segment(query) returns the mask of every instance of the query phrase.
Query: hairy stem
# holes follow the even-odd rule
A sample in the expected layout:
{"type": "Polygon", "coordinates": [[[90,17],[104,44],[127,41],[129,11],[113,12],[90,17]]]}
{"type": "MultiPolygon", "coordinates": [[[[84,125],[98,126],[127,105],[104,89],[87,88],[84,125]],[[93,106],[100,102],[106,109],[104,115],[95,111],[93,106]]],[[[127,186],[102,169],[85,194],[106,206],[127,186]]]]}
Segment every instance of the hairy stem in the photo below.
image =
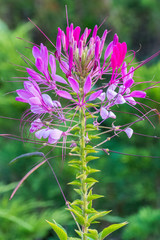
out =
{"type": "Polygon", "coordinates": [[[82,226],[83,236],[82,235],[82,240],[86,240],[87,238],[88,237],[83,234],[86,233],[88,232],[87,220],[88,222],[88,214],[86,213],[87,207],[88,209],[87,192],[87,185],[86,181],[87,177],[86,170],[87,165],[86,160],[85,140],[85,112],[84,108],[80,108],[79,113],[80,129],[80,158],[82,162],[81,173],[79,174],[82,174],[81,181],[81,182],[82,199],[81,199],[83,202],[82,208],[82,212],[84,219],[84,225],[82,226]]]}

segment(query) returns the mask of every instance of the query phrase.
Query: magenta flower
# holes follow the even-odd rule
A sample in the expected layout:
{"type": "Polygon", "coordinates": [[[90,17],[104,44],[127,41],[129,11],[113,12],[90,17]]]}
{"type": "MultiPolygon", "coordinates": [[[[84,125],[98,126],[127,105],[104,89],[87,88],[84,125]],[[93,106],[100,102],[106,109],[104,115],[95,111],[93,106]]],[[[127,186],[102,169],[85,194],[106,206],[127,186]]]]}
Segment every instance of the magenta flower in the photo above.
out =
{"type": "MultiPolygon", "coordinates": [[[[67,129],[66,121],[74,121],[67,119],[68,110],[62,107],[59,100],[64,99],[73,106],[71,109],[78,109],[83,108],[88,109],[90,104],[95,101],[99,105],[94,108],[96,113],[102,118],[102,122],[110,118],[114,120],[118,117],[111,108],[125,104],[133,106],[137,104],[137,98],[146,98],[146,92],[141,90],[134,89],[135,83],[133,76],[135,69],[124,61],[127,54],[127,46],[126,42],[120,43],[116,33],[113,39],[105,48],[105,42],[108,31],[105,30],[102,37],[98,36],[98,28],[96,25],[91,35],[91,30],[86,28],[83,33],[78,25],[75,29],[72,23],[71,25],[67,27],[65,32],[58,28],[55,53],[49,54],[47,47],[41,44],[40,47],[34,46],[32,50],[33,56],[35,60],[35,66],[32,68],[26,68],[28,75],[28,81],[24,81],[24,89],[17,90],[18,97],[15,100],[28,103],[32,113],[40,116],[31,123],[30,132],[35,134],[38,139],[44,138],[48,138],[48,143],[56,143],[60,138],[63,131],[53,128],[53,118],[66,127],[66,131],[70,132],[70,128],[67,129]],[[65,79],[56,74],[56,64],[58,63],[62,71],[67,75],[65,79]],[[102,87],[96,88],[96,82],[100,79],[102,87]],[[45,125],[46,118],[49,122],[49,126],[45,125]],[[101,57],[104,50],[104,58],[101,57]],[[107,76],[107,83],[104,77],[107,76]],[[46,91],[51,93],[46,95],[46,91]],[[51,96],[56,100],[52,100],[51,96]]],[[[129,138],[133,135],[131,128],[123,128],[129,138]]],[[[99,124],[97,120],[93,123],[99,124]]]]}
{"type": "MultiPolygon", "coordinates": [[[[69,203],[62,192],[67,205],[75,220],[79,229],[78,233],[80,238],[86,240],[89,238],[102,239],[106,238],[110,233],[126,224],[126,222],[120,224],[116,224],[112,227],[106,228],[99,234],[96,230],[89,229],[90,225],[98,218],[107,215],[107,211],[99,212],[95,211],[92,206],[92,200],[103,196],[92,194],[92,186],[95,184],[96,180],[88,175],[99,171],[88,166],[88,162],[97,158],[91,154],[96,153],[101,149],[109,155],[109,149],[105,145],[112,138],[124,132],[128,138],[131,138],[134,132],[131,125],[146,118],[150,122],[147,115],[153,110],[145,104],[138,102],[140,98],[146,98],[146,90],[137,89],[138,84],[134,80],[134,71],[143,64],[141,64],[137,67],[130,66],[132,61],[128,62],[127,44],[120,41],[116,33],[113,39],[106,47],[105,42],[108,32],[106,29],[102,36],[98,36],[98,28],[96,25],[91,34],[91,29],[85,28],[83,33],[78,25],[75,29],[72,23],[67,26],[65,33],[59,27],[54,51],[50,54],[46,46],[40,43],[40,47],[33,46],[32,52],[35,62],[30,68],[25,68],[28,75],[28,81],[24,81],[24,89],[18,89],[16,100],[29,104],[29,110],[24,114],[23,118],[29,115],[28,119],[31,124],[30,129],[30,133],[40,140],[36,143],[42,143],[62,148],[62,159],[64,156],[64,149],[70,149],[69,156],[76,158],[70,160],[69,164],[77,170],[76,180],[70,183],[77,186],[75,190],[80,195],[80,199],[76,200],[72,203],[69,203]],[[129,123],[117,124],[123,103],[135,110],[131,113],[134,117],[134,121],[129,123]],[[110,133],[112,134],[96,145],[92,146],[94,139],[105,133],[110,133]],[[61,70],[60,75],[57,74],[56,69],[57,63],[61,70]],[[95,132],[102,129],[100,128],[104,128],[106,132],[101,132],[96,135],[95,132]],[[65,78],[61,77],[61,73],[65,74],[65,78]],[[102,126],[105,121],[107,126],[102,126]],[[103,144],[104,148],[100,148],[103,144]]],[[[45,159],[31,170],[20,182],[14,191],[11,198],[19,187],[28,176],[46,161],[51,166],[47,158],[43,155],[45,159]]],[[[49,223],[58,235],[60,231],[61,238],[69,239],[66,232],[55,223],[49,223]]],[[[59,183],[56,177],[59,187],[59,183]]]]}

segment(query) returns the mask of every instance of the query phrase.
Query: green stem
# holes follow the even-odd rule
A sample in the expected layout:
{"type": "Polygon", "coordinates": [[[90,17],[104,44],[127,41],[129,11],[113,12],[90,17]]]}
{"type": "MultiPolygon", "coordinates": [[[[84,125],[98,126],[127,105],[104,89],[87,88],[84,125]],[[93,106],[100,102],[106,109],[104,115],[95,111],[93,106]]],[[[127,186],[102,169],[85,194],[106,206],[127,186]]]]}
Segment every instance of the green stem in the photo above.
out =
{"type": "Polygon", "coordinates": [[[81,179],[81,183],[82,199],[83,203],[82,208],[82,212],[84,219],[84,224],[82,227],[83,237],[82,235],[82,240],[87,240],[87,236],[84,235],[84,233],[88,233],[88,228],[87,224],[88,220],[88,214],[86,213],[87,207],[88,209],[87,192],[87,185],[86,181],[87,177],[86,170],[87,165],[86,160],[85,140],[85,112],[84,108],[81,107],[79,111],[79,116],[80,126],[80,158],[82,163],[81,172],[82,176],[81,179]]]}

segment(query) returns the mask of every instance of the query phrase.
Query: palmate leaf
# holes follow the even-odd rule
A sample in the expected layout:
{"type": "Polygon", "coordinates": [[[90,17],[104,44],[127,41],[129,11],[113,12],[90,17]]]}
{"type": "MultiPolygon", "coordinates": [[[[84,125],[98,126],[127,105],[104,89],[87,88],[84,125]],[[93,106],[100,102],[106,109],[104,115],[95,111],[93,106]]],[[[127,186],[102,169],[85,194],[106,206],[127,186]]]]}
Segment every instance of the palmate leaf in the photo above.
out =
{"type": "Polygon", "coordinates": [[[67,240],[67,234],[65,230],[62,226],[58,224],[54,221],[54,223],[52,223],[46,220],[53,229],[59,238],[61,240],[67,240]]]}
{"type": "Polygon", "coordinates": [[[117,224],[113,224],[103,230],[99,235],[99,239],[102,240],[106,237],[113,232],[126,225],[127,224],[129,223],[125,222],[122,222],[124,223],[117,224]]]}

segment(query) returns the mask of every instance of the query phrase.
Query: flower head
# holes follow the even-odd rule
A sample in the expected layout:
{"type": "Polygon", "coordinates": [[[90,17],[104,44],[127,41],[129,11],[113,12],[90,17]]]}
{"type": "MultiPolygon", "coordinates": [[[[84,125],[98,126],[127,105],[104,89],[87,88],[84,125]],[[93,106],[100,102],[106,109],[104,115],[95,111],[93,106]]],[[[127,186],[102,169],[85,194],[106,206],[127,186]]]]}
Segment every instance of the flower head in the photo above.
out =
{"type": "MultiPolygon", "coordinates": [[[[97,119],[92,121],[94,125],[99,125],[109,118],[113,120],[117,119],[117,115],[114,111],[115,107],[127,104],[134,107],[137,103],[137,99],[146,97],[146,92],[135,88],[134,74],[135,68],[129,63],[127,63],[127,44],[120,41],[116,33],[113,39],[106,47],[105,42],[108,32],[106,29],[102,36],[98,36],[98,29],[97,24],[93,30],[85,28],[84,33],[78,25],[75,29],[72,23],[70,26],[67,26],[65,32],[59,28],[56,41],[55,51],[51,54],[45,45],[40,44],[40,48],[34,45],[32,51],[35,62],[33,68],[26,68],[28,75],[28,81],[24,81],[24,89],[17,90],[18,97],[15,100],[30,104],[30,110],[36,117],[31,124],[30,132],[35,134],[36,138],[41,139],[48,139],[48,143],[52,144],[56,143],[62,137],[64,137],[64,132],[69,133],[75,124],[74,117],[77,111],[81,108],[89,113],[97,114],[97,119]],[[66,75],[65,79],[56,73],[57,63],[61,70],[66,75]],[[68,118],[69,114],[75,109],[75,114],[68,118]],[[98,119],[98,114],[102,118],[100,123],[98,119]],[[65,127],[65,131],[61,131],[61,126],[65,127]],[[62,108],[64,101],[68,102],[62,108]],[[89,112],[92,106],[93,111],[89,112]],[[47,121],[50,125],[45,125],[47,121]],[[94,100],[97,103],[94,105],[94,100]],[[62,100],[63,104],[59,102],[62,100]],[[96,83],[100,81],[98,85],[96,83]]],[[[129,126],[122,128],[120,132],[124,131],[130,139],[134,131],[129,126]]]]}

